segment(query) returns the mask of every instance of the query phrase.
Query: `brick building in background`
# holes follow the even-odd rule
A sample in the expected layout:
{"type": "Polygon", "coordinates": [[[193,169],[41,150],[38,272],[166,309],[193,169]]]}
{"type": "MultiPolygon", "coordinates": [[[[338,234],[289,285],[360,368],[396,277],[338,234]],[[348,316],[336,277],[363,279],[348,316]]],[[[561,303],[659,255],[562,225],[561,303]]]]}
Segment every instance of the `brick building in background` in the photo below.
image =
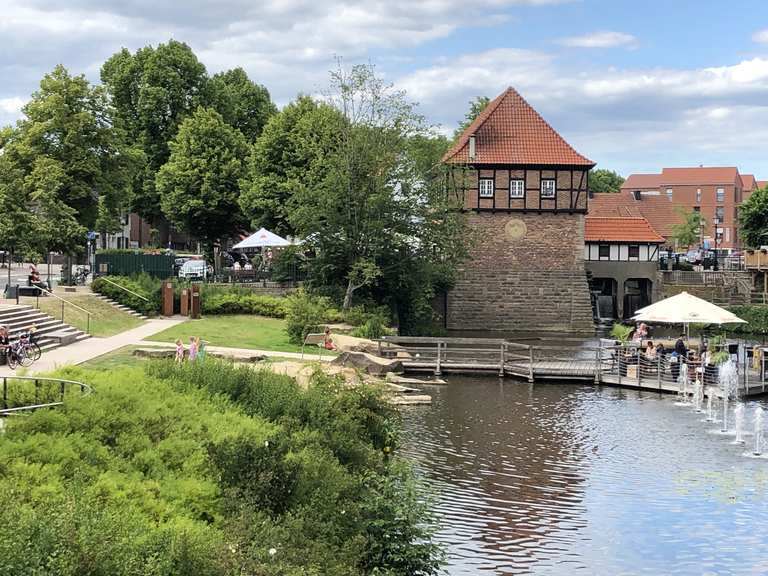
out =
{"type": "MultiPolygon", "coordinates": [[[[675,209],[676,206],[699,212],[707,223],[702,239],[708,240],[712,248],[727,249],[736,249],[740,247],[738,232],[738,208],[759,185],[752,174],[740,174],[736,167],[695,167],[691,168],[664,168],[660,174],[631,174],[621,187],[621,198],[629,209],[646,218],[656,230],[669,239],[671,225],[681,220],[675,209]]],[[[596,215],[609,216],[604,211],[604,202],[613,204],[612,200],[602,199],[592,203],[596,215]]]]}
{"type": "Polygon", "coordinates": [[[448,168],[447,185],[464,207],[474,238],[471,254],[458,271],[456,285],[447,296],[445,311],[447,329],[489,331],[540,330],[591,332],[594,326],[584,259],[584,219],[588,205],[588,172],[595,164],[574,150],[514,89],[509,88],[490,103],[442,158],[448,168]]]}

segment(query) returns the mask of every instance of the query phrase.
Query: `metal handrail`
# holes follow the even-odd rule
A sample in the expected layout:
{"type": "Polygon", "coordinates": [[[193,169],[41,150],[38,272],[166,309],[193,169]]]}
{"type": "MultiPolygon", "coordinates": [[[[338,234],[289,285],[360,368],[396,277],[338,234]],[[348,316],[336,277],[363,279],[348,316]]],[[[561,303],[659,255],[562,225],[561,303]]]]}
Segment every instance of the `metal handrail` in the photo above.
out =
{"type": "Polygon", "coordinates": [[[66,386],[70,385],[79,387],[82,396],[87,396],[93,393],[93,388],[86,383],[64,379],[56,378],[24,376],[3,376],[2,393],[2,398],[3,406],[0,410],[0,416],[42,408],[59,406],[63,404],[66,386]],[[8,408],[8,380],[16,380],[31,381],[35,383],[35,404],[24,406],[8,408]],[[56,402],[39,403],[39,390],[41,382],[53,382],[60,385],[60,400],[56,402]]]}
{"type": "Polygon", "coordinates": [[[100,279],[113,285],[139,298],[145,301],[149,302],[149,299],[144,296],[122,286],[112,281],[107,278],[102,276],[100,279]]]}
{"type": "MultiPolygon", "coordinates": [[[[56,295],[52,292],[44,288],[37,286],[40,291],[54,297],[62,302],[62,313],[61,322],[64,323],[64,303],[68,304],[81,311],[85,313],[87,317],[86,333],[90,334],[90,326],[92,313],[89,311],[67,300],[56,295]]],[[[38,310],[39,308],[39,300],[38,302],[38,310]]]]}

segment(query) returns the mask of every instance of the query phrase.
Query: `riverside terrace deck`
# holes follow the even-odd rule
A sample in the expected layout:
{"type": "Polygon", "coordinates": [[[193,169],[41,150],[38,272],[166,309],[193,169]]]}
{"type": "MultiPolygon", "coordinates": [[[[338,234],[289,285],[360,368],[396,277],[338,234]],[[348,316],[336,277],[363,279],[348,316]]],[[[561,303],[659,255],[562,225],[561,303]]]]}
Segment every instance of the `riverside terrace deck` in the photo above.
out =
{"type": "MultiPolygon", "coordinates": [[[[551,380],[589,381],[599,384],[679,394],[691,394],[693,390],[692,382],[699,378],[706,389],[719,396],[717,372],[715,368],[710,367],[703,371],[697,363],[691,363],[681,370],[688,373],[688,382],[680,378],[681,365],[671,361],[670,354],[649,359],[636,347],[617,346],[601,341],[596,345],[553,346],[513,342],[505,339],[386,336],[378,341],[379,356],[400,359],[407,372],[429,372],[439,375],[446,373],[485,373],[522,379],[532,382],[551,380]]],[[[743,397],[768,393],[768,364],[763,353],[755,366],[751,352],[742,347],[737,364],[739,376],[736,394],[743,397]],[[745,360],[749,363],[744,371],[745,360]]]]}

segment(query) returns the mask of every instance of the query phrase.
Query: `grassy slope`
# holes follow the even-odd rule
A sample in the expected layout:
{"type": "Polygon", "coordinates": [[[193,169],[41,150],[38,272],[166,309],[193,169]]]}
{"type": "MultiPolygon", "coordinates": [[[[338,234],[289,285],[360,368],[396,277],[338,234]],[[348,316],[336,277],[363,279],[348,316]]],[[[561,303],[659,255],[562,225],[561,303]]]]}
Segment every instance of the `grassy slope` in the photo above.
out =
{"type": "MultiPolygon", "coordinates": [[[[114,335],[141,325],[143,321],[124,312],[90,294],[67,294],[62,297],[69,302],[91,312],[90,330],[93,336],[105,337],[114,335]]],[[[70,305],[64,304],[64,322],[84,331],[87,327],[87,314],[70,305]]],[[[62,301],[51,296],[39,298],[39,307],[41,311],[57,319],[61,319],[62,301]]],[[[22,303],[37,306],[37,298],[22,298],[22,303]]]]}
{"type": "Polygon", "coordinates": [[[215,346],[268,350],[287,352],[300,352],[302,348],[289,342],[284,320],[248,315],[225,315],[221,316],[209,316],[205,318],[186,322],[146,338],[148,340],[167,342],[173,342],[180,337],[186,346],[192,336],[197,336],[215,346]]]}

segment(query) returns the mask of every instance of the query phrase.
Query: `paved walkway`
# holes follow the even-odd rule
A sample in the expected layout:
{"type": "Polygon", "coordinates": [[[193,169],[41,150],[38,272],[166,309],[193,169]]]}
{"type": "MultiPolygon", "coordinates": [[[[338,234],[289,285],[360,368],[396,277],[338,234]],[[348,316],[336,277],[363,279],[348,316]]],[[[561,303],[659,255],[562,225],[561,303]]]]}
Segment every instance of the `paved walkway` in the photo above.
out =
{"type": "MultiPolygon", "coordinates": [[[[187,320],[183,318],[171,318],[149,320],[138,327],[107,338],[91,338],[44,352],[40,360],[34,363],[32,367],[26,369],[26,374],[31,374],[48,372],[67,365],[76,365],[103,355],[128,345],[143,344],[142,339],[172,327],[187,320]]],[[[4,364],[0,369],[0,376],[12,375],[17,373],[4,364]]]]}

